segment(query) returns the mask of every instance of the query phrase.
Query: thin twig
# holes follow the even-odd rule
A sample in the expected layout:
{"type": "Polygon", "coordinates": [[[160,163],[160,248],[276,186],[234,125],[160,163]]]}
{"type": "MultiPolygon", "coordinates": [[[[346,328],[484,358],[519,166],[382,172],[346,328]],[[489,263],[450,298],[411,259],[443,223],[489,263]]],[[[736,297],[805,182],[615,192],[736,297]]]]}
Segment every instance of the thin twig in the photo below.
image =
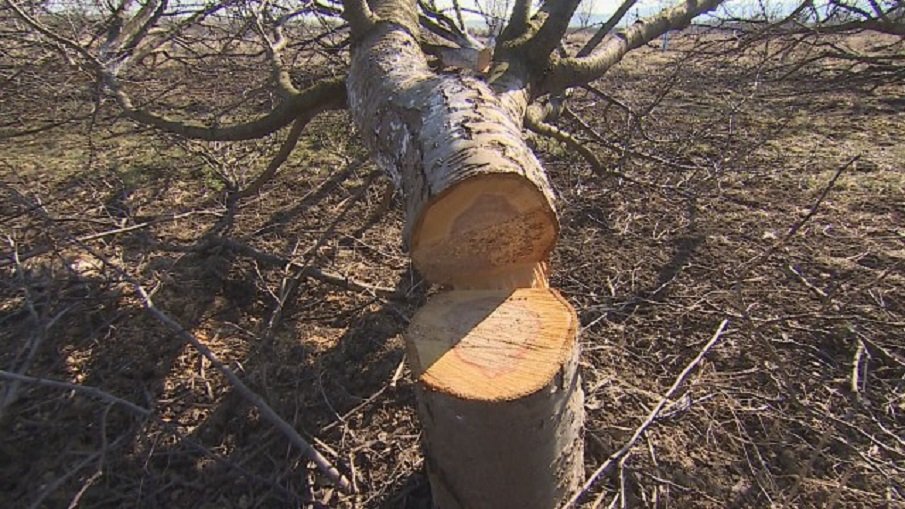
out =
{"type": "Polygon", "coordinates": [[[194,335],[187,331],[177,322],[156,307],[144,287],[127,275],[123,274],[130,280],[141,298],[147,311],[157,320],[168,327],[183,339],[191,344],[219,371],[224,375],[239,394],[258,409],[263,417],[287,437],[301,452],[304,456],[314,463],[320,471],[344,493],[352,493],[352,487],[348,479],[319,452],[315,449],[287,422],[274,411],[258,394],[253,391],[205,345],[194,335]]]}
{"type": "Polygon", "coordinates": [[[698,354],[683,370],[675,380],[670,388],[664,395],[645,420],[635,431],[630,439],[618,450],[609,456],[605,462],[589,477],[578,492],[565,504],[563,508],[574,507],[578,500],[590,489],[600,476],[607,473],[627,455],[638,441],[655,422],[668,401],[671,400],[680,387],[684,384],[685,380],[703,359],[709,351],[719,340],[729,322],[725,318],[720,324],[713,336],[704,346],[698,354]]]}
{"type": "MultiPolygon", "coordinates": [[[[46,498],[62,486],[69,479],[90,464],[103,457],[108,452],[107,448],[96,451],[79,462],[73,467],[62,475],[47,485],[33,502],[29,505],[29,509],[37,509],[41,507],[46,507],[42,504],[46,498]]],[[[123,434],[116,439],[110,446],[110,448],[117,448],[127,438],[128,434],[123,434]]]]}
{"type": "Polygon", "coordinates": [[[312,112],[304,114],[295,120],[285,141],[282,143],[277,152],[273,157],[264,171],[251,183],[244,189],[237,192],[236,197],[240,199],[256,194],[273,177],[295,148],[304,129],[309,122],[316,114],[312,112]]]}
{"type": "MultiPolygon", "coordinates": [[[[24,359],[19,363],[22,353],[18,354],[13,363],[13,369],[20,374],[27,373],[40,347],[47,335],[47,331],[72,308],[70,306],[64,309],[45,323],[41,323],[28,283],[25,277],[25,271],[21,264],[17,246],[15,242],[11,237],[7,237],[7,241],[12,250],[12,256],[15,263],[15,274],[24,294],[25,305],[33,322],[33,332],[27,341],[23,351],[24,359]]],[[[6,410],[17,398],[19,382],[15,380],[4,389],[0,398],[0,422],[3,422],[6,415],[6,410]]]]}
{"type": "MultiPolygon", "coordinates": [[[[857,340],[857,347],[854,355],[851,380],[851,389],[853,394],[860,398],[862,395],[862,385],[866,384],[866,380],[861,380],[860,374],[861,370],[862,359],[865,353],[865,344],[859,337],[857,340]]],[[[867,370],[865,366],[865,374],[867,370]]]]}
{"type": "Polygon", "coordinates": [[[238,254],[268,265],[286,267],[300,270],[302,276],[306,277],[354,291],[361,291],[387,297],[398,296],[397,290],[387,287],[371,285],[349,277],[327,271],[311,265],[304,265],[283,257],[261,251],[244,243],[232,239],[221,237],[209,238],[205,243],[205,247],[213,245],[220,245],[238,254]]]}
{"type": "Polygon", "coordinates": [[[838,167],[833,176],[824,187],[817,199],[803,218],[793,224],[789,229],[784,236],[777,240],[767,249],[744,264],[740,273],[739,281],[748,275],[752,269],[768,258],[779,249],[801,229],[815,214],[843,172],[858,160],[862,156],[856,155],[842,165],[838,167]]]}
{"type": "MultiPolygon", "coordinates": [[[[284,420],[258,395],[242,382],[240,378],[192,334],[185,330],[180,324],[158,309],[154,304],[149,294],[139,282],[124,270],[96,252],[87,245],[85,239],[69,236],[67,242],[75,244],[92,254],[133,286],[151,316],[175,332],[183,339],[191,344],[224,375],[237,392],[260,411],[262,416],[282,433],[295,447],[299,449],[304,457],[313,462],[322,473],[342,492],[348,494],[352,494],[352,486],[346,477],[304,439],[289,423],[284,420]]],[[[153,418],[150,411],[94,388],[61,382],[19,375],[0,370],[0,378],[4,378],[77,391],[120,404],[141,415],[153,418]]],[[[45,212],[45,220],[52,221],[45,212]]]]}
{"type": "Polygon", "coordinates": [[[124,399],[112,395],[98,388],[55,380],[18,374],[0,370],[0,378],[16,381],[23,383],[72,391],[95,399],[122,406],[131,412],[140,416],[149,418],[159,425],[179,438],[182,443],[200,452],[220,464],[237,471],[247,478],[271,487],[283,493],[288,498],[298,498],[296,494],[289,491],[268,479],[257,475],[234,463],[216,454],[190,437],[183,436],[173,424],[153,415],[151,410],[144,408],[124,399]]]}
{"type": "MultiPolygon", "coordinates": [[[[132,225],[95,233],[84,235],[80,237],[74,237],[65,243],[79,244],[135,231],[159,224],[165,222],[174,221],[197,214],[211,214],[212,212],[208,210],[193,210],[187,212],[169,215],[132,225]]],[[[18,264],[25,260],[48,253],[59,246],[46,246],[33,249],[20,255],[20,259],[17,260],[12,254],[6,255],[1,255],[9,258],[6,260],[0,260],[0,268],[18,264]]],[[[54,220],[49,217],[47,219],[51,221],[54,220]]]]}
{"type": "Polygon", "coordinates": [[[12,381],[73,391],[104,401],[120,405],[125,407],[134,413],[146,417],[151,415],[151,411],[145,408],[139,406],[129,401],[112,395],[95,387],[77,384],[13,373],[4,370],[0,370],[0,378],[12,381]]]}

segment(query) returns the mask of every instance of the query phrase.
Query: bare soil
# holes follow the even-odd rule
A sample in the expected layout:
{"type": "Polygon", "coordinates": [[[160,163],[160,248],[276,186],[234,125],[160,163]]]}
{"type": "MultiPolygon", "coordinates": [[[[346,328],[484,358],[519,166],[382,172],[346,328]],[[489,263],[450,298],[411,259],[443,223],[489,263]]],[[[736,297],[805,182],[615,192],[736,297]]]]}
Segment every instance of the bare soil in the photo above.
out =
{"type": "MultiPolygon", "coordinates": [[[[387,181],[366,161],[345,114],[322,115],[308,129],[295,153],[260,195],[232,204],[226,182],[247,182],[265,166],[274,141],[201,145],[137,127],[103,108],[92,123],[90,94],[69,94],[54,104],[53,87],[26,87],[19,95],[7,89],[2,114],[27,127],[55,117],[49,105],[86,118],[40,133],[0,140],[0,369],[93,387],[153,411],[149,419],[102,399],[63,389],[22,384],[0,418],[0,507],[429,507],[411,380],[404,367],[402,333],[410,316],[432,292],[412,270],[400,242],[399,197],[385,208],[387,181]],[[159,307],[197,336],[356,483],[358,495],[341,495],[192,348],[148,316],[120,269],[143,283],[159,307]],[[394,289],[396,294],[350,289],[306,277],[273,256],[347,277],[365,285],[394,289]]],[[[665,52],[649,47],[633,54],[596,85],[615,101],[577,90],[569,105],[607,144],[565,116],[560,125],[593,147],[608,173],[596,176],[581,157],[553,140],[531,138],[560,195],[562,236],[552,260],[552,281],[576,307],[582,320],[583,376],[587,399],[586,459],[589,474],[629,437],[725,318],[728,330],[620,468],[594,485],[583,501],[647,507],[905,507],[905,101],[905,83],[862,86],[825,67],[810,66],[788,77],[752,57],[726,59],[705,55],[689,38],[665,52]]],[[[198,91],[224,78],[196,76],[198,91]]],[[[4,381],[0,399],[13,385],[4,381]]]]}

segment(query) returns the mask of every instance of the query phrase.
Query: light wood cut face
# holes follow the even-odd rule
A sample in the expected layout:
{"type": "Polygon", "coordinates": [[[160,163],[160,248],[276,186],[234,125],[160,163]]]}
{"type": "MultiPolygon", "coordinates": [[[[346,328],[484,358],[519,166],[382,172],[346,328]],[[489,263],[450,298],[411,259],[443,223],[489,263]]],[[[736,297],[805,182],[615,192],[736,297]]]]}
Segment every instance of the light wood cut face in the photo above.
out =
{"type": "Polygon", "coordinates": [[[435,296],[414,317],[407,333],[409,355],[415,376],[429,389],[476,401],[495,401],[512,400],[532,394],[549,385],[560,369],[573,348],[577,325],[577,318],[573,309],[555,290],[544,288],[523,288],[509,291],[494,290],[452,291],[435,296]]]}
{"type": "Polygon", "coordinates": [[[531,278],[538,263],[546,259],[554,245],[558,234],[558,225],[555,214],[546,198],[529,180],[514,174],[488,174],[470,178],[453,186],[434,200],[422,215],[412,237],[412,257],[418,270],[431,282],[459,287],[475,287],[481,280],[492,281],[509,278],[519,281],[515,286],[525,286],[524,278],[531,278]],[[467,279],[469,283],[458,284],[460,279],[467,279]]]}

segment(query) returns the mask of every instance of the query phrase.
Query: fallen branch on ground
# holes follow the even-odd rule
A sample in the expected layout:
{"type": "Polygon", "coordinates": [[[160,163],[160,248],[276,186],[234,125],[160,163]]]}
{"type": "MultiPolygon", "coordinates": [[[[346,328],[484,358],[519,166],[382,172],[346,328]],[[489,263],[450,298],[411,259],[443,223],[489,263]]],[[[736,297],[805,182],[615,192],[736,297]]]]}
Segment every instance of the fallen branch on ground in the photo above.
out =
{"type": "Polygon", "coordinates": [[[315,449],[287,422],[276,413],[258,394],[253,391],[205,345],[195,336],[183,328],[180,324],[158,309],[154,304],[150,296],[143,286],[125,274],[122,274],[133,284],[147,311],[158,321],[165,325],[195,347],[214,367],[223,374],[238,393],[260,411],[263,418],[269,422],[287,437],[301,452],[304,456],[314,463],[320,471],[344,493],[352,493],[352,487],[348,479],[319,452],[315,449]]]}
{"type": "Polygon", "coordinates": [[[4,370],[0,370],[0,379],[42,386],[74,391],[108,403],[120,405],[125,407],[135,414],[146,417],[152,415],[150,410],[139,406],[129,401],[112,395],[95,387],[42,378],[38,378],[30,376],[13,373],[4,370]]]}
{"type": "MultiPolygon", "coordinates": [[[[313,462],[324,475],[344,493],[352,493],[352,486],[346,477],[340,472],[319,452],[315,449],[287,422],[283,419],[257,394],[253,391],[203,343],[174,320],[155,306],[149,294],[141,284],[123,269],[90,248],[83,239],[69,236],[67,242],[77,245],[98,259],[107,267],[112,269],[134,287],[144,306],[151,316],[175,332],[183,339],[193,345],[217,370],[221,372],[241,397],[256,407],[261,413],[262,417],[273,425],[297,447],[306,458],[313,462]]],[[[41,215],[47,221],[52,223],[52,219],[45,213],[41,215]]]]}
{"type": "Polygon", "coordinates": [[[637,428],[629,440],[618,450],[609,456],[605,462],[591,475],[575,495],[565,504],[563,508],[574,507],[576,503],[593,485],[601,476],[607,473],[628,454],[640,439],[655,422],[668,401],[670,401],[678,390],[684,383],[689,374],[697,367],[709,351],[719,340],[729,322],[724,319],[720,324],[713,336],[705,345],[698,354],[683,370],[675,380],[670,388],[664,395],[642,424],[637,428]]]}
{"type": "Polygon", "coordinates": [[[5,379],[9,381],[70,391],[114,405],[120,405],[136,415],[147,418],[174,435],[183,443],[191,448],[196,450],[219,464],[236,471],[246,478],[279,491],[288,498],[297,499],[298,495],[289,491],[277,483],[253,473],[236,463],[223,458],[192,438],[182,435],[174,424],[163,420],[157,416],[149,409],[145,408],[101,390],[100,388],[45,378],[41,378],[0,370],[0,379],[5,379]]]}
{"type": "MultiPolygon", "coordinates": [[[[135,231],[166,222],[174,221],[194,215],[201,214],[212,214],[217,215],[218,213],[207,210],[194,210],[186,212],[174,214],[127,226],[85,235],[78,237],[73,237],[63,245],[73,243],[77,244],[88,242],[135,231]]],[[[49,253],[60,246],[45,246],[33,249],[25,253],[21,254],[19,260],[15,259],[12,254],[4,254],[0,256],[7,258],[6,260],[0,260],[0,268],[11,266],[34,257],[49,253]]],[[[54,220],[51,218],[47,217],[50,222],[54,220]]]]}
{"type": "Polygon", "coordinates": [[[235,240],[221,237],[209,239],[204,246],[219,245],[231,250],[238,254],[268,265],[286,267],[300,270],[302,276],[306,277],[354,291],[362,291],[385,297],[390,297],[399,294],[395,289],[387,287],[370,285],[342,275],[337,274],[309,265],[303,265],[288,259],[275,255],[263,252],[253,247],[235,240]]]}
{"type": "Polygon", "coordinates": [[[765,250],[758,255],[750,259],[741,266],[742,268],[738,277],[738,281],[742,281],[752,270],[776,252],[784,245],[814,216],[829,193],[834,188],[835,184],[844,171],[860,159],[861,155],[859,154],[852,157],[845,163],[838,167],[831,178],[822,190],[817,199],[804,216],[798,221],[796,221],[782,237],[778,239],[765,250]]]}

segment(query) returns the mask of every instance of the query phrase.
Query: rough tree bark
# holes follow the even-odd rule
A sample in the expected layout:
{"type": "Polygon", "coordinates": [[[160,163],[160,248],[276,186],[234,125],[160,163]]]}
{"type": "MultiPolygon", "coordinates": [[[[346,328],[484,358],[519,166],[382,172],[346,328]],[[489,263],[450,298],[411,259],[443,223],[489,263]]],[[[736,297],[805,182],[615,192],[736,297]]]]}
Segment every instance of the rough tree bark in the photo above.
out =
{"type": "Polygon", "coordinates": [[[495,62],[487,77],[464,71],[434,72],[429,66],[418,40],[418,12],[413,0],[377,0],[369,2],[346,0],[346,9],[355,41],[347,85],[349,108],[368,148],[404,194],[406,210],[404,237],[415,265],[427,280],[456,289],[436,296],[414,317],[406,338],[424,432],[426,461],[435,503],[443,509],[484,507],[551,508],[563,504],[582,479],[583,396],[577,366],[577,319],[570,305],[547,285],[546,260],[557,239],[559,228],[553,193],[541,165],[525,143],[521,130],[533,93],[555,92],[602,74],[631,49],[717,5],[720,0],[691,0],[647,22],[635,25],[595,54],[598,39],[577,58],[560,59],[554,55],[579,0],[547,1],[533,17],[528,1],[518,1],[513,19],[496,46],[495,62]]]}
{"type": "Polygon", "coordinates": [[[431,72],[415,38],[402,24],[380,23],[364,38],[355,50],[347,84],[350,108],[367,146],[404,193],[406,204],[405,240],[417,268],[432,282],[457,286],[489,284],[496,287],[503,278],[529,287],[536,278],[537,265],[548,257],[559,232],[551,187],[541,166],[522,138],[520,121],[528,101],[503,103],[485,81],[465,74],[442,75],[431,72]]]}
{"type": "Polygon", "coordinates": [[[416,316],[406,334],[409,364],[414,374],[424,437],[426,462],[435,504],[442,508],[553,508],[563,503],[583,478],[583,398],[578,371],[577,317],[571,306],[547,285],[545,261],[557,239],[559,228],[552,189],[540,164],[526,144],[521,131],[529,96],[527,85],[511,72],[496,90],[482,78],[463,72],[440,74],[431,71],[417,41],[413,2],[378,2],[374,11],[387,13],[389,20],[371,25],[355,46],[347,84],[350,111],[375,159],[403,191],[406,207],[404,237],[416,266],[427,280],[458,289],[435,297],[416,316]]]}

